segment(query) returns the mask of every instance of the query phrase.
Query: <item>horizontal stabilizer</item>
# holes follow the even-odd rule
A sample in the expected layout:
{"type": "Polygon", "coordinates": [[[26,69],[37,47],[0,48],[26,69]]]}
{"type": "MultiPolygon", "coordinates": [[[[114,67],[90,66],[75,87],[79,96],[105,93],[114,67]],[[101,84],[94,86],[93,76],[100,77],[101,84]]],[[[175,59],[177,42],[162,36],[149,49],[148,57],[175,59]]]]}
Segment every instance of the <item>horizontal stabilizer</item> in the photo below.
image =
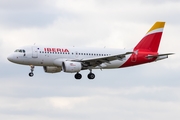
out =
{"type": "Polygon", "coordinates": [[[159,57],[160,56],[164,56],[173,55],[175,53],[165,53],[167,54],[163,54],[153,55],[149,55],[145,57],[148,58],[150,58],[148,59],[159,57]]]}
{"type": "Polygon", "coordinates": [[[145,57],[149,59],[157,58],[156,61],[168,58],[168,55],[173,55],[175,53],[165,53],[167,54],[163,54],[153,55],[149,55],[145,57]]]}

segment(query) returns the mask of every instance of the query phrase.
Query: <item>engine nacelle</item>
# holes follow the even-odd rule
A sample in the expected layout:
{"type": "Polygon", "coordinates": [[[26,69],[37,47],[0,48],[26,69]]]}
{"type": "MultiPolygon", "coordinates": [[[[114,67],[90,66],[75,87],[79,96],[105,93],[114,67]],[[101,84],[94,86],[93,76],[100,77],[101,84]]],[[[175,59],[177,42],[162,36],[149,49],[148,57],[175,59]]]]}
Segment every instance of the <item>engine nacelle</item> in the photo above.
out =
{"type": "Polygon", "coordinates": [[[45,72],[48,73],[54,73],[61,72],[62,68],[61,67],[51,66],[43,66],[45,72]]]}
{"type": "Polygon", "coordinates": [[[62,63],[63,71],[65,72],[74,73],[75,72],[79,72],[82,68],[82,64],[79,62],[65,61],[62,63]]]}

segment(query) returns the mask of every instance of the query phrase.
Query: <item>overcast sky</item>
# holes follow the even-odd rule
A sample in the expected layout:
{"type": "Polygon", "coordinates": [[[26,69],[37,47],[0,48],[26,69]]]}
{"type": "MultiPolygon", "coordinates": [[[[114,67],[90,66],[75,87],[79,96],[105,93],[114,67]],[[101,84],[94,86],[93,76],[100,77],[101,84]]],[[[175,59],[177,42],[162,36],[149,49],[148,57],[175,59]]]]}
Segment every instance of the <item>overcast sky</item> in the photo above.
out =
{"type": "Polygon", "coordinates": [[[0,49],[1,53],[0,58],[0,119],[3,120],[68,120],[129,120],[167,120],[171,119],[176,120],[180,120],[180,57],[179,53],[180,49],[180,33],[180,0],[0,0],[0,49]],[[156,21],[165,21],[166,23],[159,51],[161,53],[175,52],[176,54],[164,60],[134,67],[112,70],[94,70],[96,77],[93,81],[86,78],[89,71],[82,71],[83,78],[79,81],[74,79],[74,74],[64,73],[48,74],[43,71],[42,67],[36,67],[34,72],[35,76],[31,78],[27,75],[30,71],[29,66],[24,66],[11,63],[7,60],[7,56],[13,52],[17,47],[36,44],[54,46],[78,46],[108,48],[133,48],[156,21]]]}

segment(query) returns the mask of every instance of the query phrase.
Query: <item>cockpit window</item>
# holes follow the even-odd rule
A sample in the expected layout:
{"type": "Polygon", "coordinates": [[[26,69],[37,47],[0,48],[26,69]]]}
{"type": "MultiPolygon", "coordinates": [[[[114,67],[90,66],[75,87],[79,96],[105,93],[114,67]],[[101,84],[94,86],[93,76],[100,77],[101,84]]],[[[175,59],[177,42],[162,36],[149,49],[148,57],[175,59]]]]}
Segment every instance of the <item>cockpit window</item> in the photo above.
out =
{"type": "Polygon", "coordinates": [[[19,50],[15,50],[14,52],[19,52],[19,50]]]}
{"type": "Polygon", "coordinates": [[[15,52],[18,52],[25,53],[25,50],[21,49],[16,49],[15,52]]]}

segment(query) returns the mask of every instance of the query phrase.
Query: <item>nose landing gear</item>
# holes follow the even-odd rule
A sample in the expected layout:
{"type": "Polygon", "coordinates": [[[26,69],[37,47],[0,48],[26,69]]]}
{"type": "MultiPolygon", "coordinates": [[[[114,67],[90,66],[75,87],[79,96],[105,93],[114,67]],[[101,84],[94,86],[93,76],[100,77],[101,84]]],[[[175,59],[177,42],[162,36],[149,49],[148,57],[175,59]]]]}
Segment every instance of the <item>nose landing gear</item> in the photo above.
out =
{"type": "Polygon", "coordinates": [[[34,75],[33,70],[34,72],[34,66],[32,65],[30,65],[31,69],[30,68],[31,72],[29,74],[30,77],[33,77],[34,75]]]}

